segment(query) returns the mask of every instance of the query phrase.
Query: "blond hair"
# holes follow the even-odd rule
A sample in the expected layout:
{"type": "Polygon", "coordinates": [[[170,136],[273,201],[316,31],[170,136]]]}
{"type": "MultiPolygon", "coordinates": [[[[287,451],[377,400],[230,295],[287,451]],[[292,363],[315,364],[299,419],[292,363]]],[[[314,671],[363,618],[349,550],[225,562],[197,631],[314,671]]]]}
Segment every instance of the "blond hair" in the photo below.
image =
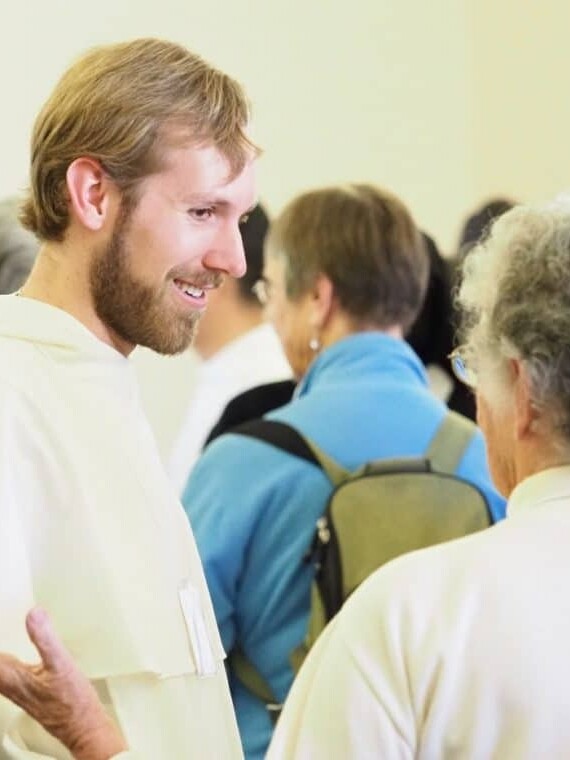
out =
{"type": "Polygon", "coordinates": [[[22,209],[21,218],[23,225],[43,240],[62,240],[68,224],[69,216],[65,174],[72,161],[83,156],[97,160],[126,196],[133,196],[139,180],[161,169],[163,148],[173,144],[214,144],[227,159],[234,175],[239,173],[249,158],[258,152],[245,132],[249,118],[249,108],[241,85],[180,45],[159,39],[145,38],[129,42],[94,48],[79,59],[62,77],[37,118],[31,139],[31,162],[29,195],[22,209]]]}

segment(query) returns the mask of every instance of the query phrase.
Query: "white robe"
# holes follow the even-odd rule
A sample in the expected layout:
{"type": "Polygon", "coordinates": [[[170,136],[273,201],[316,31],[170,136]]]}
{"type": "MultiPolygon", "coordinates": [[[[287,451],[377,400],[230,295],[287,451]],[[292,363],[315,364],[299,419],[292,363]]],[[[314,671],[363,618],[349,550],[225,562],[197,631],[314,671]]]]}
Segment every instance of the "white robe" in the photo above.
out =
{"type": "Polygon", "coordinates": [[[508,501],[508,519],[474,535],[397,558],[373,574],[352,596],[316,642],[290,692],[267,756],[269,760],[536,760],[567,760],[570,756],[570,653],[570,466],[542,471],[519,484],[508,501]]]}
{"type": "MultiPolygon", "coordinates": [[[[0,296],[0,578],[0,648],[27,660],[38,659],[25,634],[24,615],[31,606],[40,605],[48,611],[59,634],[84,672],[92,679],[128,741],[133,757],[157,760],[240,758],[242,754],[223,664],[223,652],[196,547],[183,510],[161,466],[152,433],[141,411],[134,374],[127,359],[99,340],[69,314],[31,299],[0,296]]],[[[69,757],[68,753],[24,714],[0,697],[0,758],[69,757]]]]}

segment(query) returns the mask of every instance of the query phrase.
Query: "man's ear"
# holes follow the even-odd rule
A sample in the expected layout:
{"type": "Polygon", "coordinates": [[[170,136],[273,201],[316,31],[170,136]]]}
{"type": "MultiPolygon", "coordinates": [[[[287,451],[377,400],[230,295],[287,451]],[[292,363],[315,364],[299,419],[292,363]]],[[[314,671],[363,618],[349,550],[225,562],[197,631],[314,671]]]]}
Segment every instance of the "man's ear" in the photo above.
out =
{"type": "Polygon", "coordinates": [[[116,191],[116,186],[104,171],[98,161],[87,157],[80,157],[72,162],[67,169],[66,182],[69,195],[72,214],[83,226],[92,231],[96,231],[101,229],[109,212],[113,195],[116,191]]]}
{"type": "Polygon", "coordinates": [[[517,439],[523,439],[533,432],[533,426],[539,415],[537,410],[532,401],[529,378],[524,364],[519,359],[510,359],[510,367],[514,380],[513,384],[515,411],[515,434],[517,439]]]}
{"type": "Polygon", "coordinates": [[[312,311],[311,326],[318,329],[322,329],[327,323],[335,310],[336,302],[333,284],[329,277],[321,273],[317,277],[311,289],[312,307],[312,311]]]}

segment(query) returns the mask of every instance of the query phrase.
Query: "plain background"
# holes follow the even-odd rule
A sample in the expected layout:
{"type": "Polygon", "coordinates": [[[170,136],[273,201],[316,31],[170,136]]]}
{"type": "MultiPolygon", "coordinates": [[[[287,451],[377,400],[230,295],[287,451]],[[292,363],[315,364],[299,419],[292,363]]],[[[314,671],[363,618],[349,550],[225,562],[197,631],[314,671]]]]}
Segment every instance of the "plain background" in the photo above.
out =
{"type": "MultiPolygon", "coordinates": [[[[434,236],[445,253],[454,251],[462,220],[479,204],[495,193],[523,200],[547,198],[570,187],[570,64],[567,39],[570,20],[569,0],[543,0],[539,3],[504,0],[249,0],[206,3],[193,0],[99,0],[96,4],[63,0],[21,0],[2,12],[0,75],[2,98],[2,140],[0,144],[0,197],[17,192],[26,185],[29,134],[34,117],[63,70],[88,46],[142,36],[159,36],[181,42],[240,80],[248,91],[254,110],[254,136],[265,152],[260,164],[260,196],[273,214],[296,193],[313,186],[342,181],[371,181],[394,190],[410,207],[420,225],[434,236]]],[[[191,355],[164,360],[139,350],[135,359],[141,374],[143,397],[163,454],[169,449],[193,381],[195,365],[191,355]]]]}

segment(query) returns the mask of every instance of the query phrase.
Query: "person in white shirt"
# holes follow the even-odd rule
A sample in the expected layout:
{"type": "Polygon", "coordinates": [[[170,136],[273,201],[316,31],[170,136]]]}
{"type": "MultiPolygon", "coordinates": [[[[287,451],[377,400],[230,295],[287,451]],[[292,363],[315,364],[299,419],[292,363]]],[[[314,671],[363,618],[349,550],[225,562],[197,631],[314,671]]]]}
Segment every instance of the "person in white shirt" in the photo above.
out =
{"type": "MultiPolygon", "coordinates": [[[[142,412],[129,355],[139,343],[165,355],[186,350],[213,290],[229,276],[243,276],[245,265],[239,223],[255,204],[255,147],[247,136],[248,106],[240,86],[183,47],[163,40],[142,39],[93,49],[67,70],[37,118],[32,137],[30,190],[22,211],[22,221],[43,243],[34,267],[19,293],[0,297],[0,649],[22,658],[31,655],[24,624],[26,611],[36,604],[49,609],[56,630],[94,686],[107,711],[95,730],[111,725],[115,736],[105,746],[106,757],[127,747],[137,758],[240,758],[242,754],[223,663],[224,656],[198,554],[184,512],[160,462],[153,437],[142,412]]],[[[86,746],[72,733],[53,738],[23,711],[0,698],[0,757],[5,758],[69,758],[65,744],[79,757],[86,746]]]]}
{"type": "Polygon", "coordinates": [[[0,294],[9,294],[15,292],[23,283],[31,271],[38,249],[38,243],[33,234],[23,228],[18,220],[18,199],[15,195],[0,200],[0,294]]]}
{"type": "Polygon", "coordinates": [[[189,402],[177,437],[173,446],[167,469],[178,493],[182,493],[192,469],[201,453],[209,435],[229,401],[244,391],[259,385],[290,378],[291,370],[274,329],[263,317],[263,308],[254,292],[254,285],[262,277],[263,259],[263,245],[269,222],[263,207],[258,205],[240,226],[247,267],[246,273],[240,279],[229,279],[211,295],[208,309],[201,320],[192,346],[201,359],[189,402]]]}

